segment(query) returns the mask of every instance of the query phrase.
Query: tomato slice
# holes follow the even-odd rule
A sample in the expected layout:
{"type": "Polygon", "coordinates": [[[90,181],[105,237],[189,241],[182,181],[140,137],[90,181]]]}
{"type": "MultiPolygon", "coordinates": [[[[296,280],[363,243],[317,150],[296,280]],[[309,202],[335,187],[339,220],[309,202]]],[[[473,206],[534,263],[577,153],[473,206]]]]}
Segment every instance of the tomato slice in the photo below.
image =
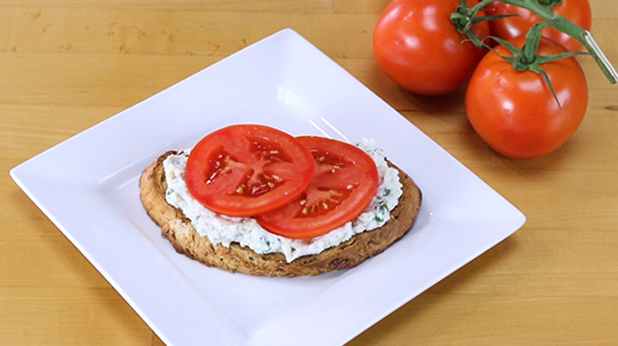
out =
{"type": "Polygon", "coordinates": [[[232,125],[213,132],[202,139],[191,152],[188,159],[185,174],[187,187],[192,196],[207,208],[217,213],[230,216],[247,217],[266,212],[283,206],[301,194],[311,181],[315,166],[313,157],[309,150],[296,138],[284,132],[270,127],[258,125],[232,125]]]}
{"type": "Polygon", "coordinates": [[[288,238],[299,239],[313,238],[327,233],[332,230],[341,226],[360,215],[368,206],[376,192],[378,184],[378,173],[376,165],[372,158],[362,150],[350,144],[322,137],[298,137],[299,141],[309,148],[315,160],[315,171],[311,182],[304,192],[288,204],[276,210],[256,216],[257,221],[268,231],[288,238]]]}

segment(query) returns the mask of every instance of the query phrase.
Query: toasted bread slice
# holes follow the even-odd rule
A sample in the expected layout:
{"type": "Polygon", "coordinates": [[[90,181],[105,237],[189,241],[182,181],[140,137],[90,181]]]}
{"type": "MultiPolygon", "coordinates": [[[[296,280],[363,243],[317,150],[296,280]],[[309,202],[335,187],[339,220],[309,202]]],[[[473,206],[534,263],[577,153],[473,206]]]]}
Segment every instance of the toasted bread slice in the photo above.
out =
{"type": "Polygon", "coordinates": [[[164,159],[175,152],[171,151],[161,155],[158,159],[145,169],[140,179],[140,197],[148,214],[161,229],[163,234],[172,244],[177,251],[208,266],[215,267],[229,271],[259,276],[268,276],[287,277],[316,275],[337,270],[354,267],[371,257],[380,253],[410,230],[419,212],[421,201],[421,191],[410,177],[398,168],[400,179],[403,185],[403,193],[397,206],[392,210],[390,220],[380,228],[358,234],[337,246],[329,248],[318,254],[302,256],[288,263],[282,253],[259,254],[234,242],[228,247],[210,242],[208,238],[198,234],[181,210],[166,203],[165,194],[167,188],[163,163],[164,159]]]}

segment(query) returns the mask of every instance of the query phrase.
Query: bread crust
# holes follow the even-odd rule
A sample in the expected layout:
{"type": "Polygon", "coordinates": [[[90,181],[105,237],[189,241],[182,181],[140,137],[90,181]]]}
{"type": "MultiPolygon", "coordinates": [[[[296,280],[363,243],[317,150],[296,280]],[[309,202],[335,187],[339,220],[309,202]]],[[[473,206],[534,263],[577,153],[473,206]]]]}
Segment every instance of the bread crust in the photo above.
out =
{"type": "Polygon", "coordinates": [[[288,263],[282,253],[259,254],[247,247],[243,247],[234,242],[228,247],[210,242],[207,237],[200,236],[180,209],[173,207],[165,201],[165,192],[167,187],[163,165],[164,158],[176,152],[170,151],[162,155],[145,169],[140,178],[140,198],[148,214],[161,229],[162,235],[170,241],[177,252],[183,254],[208,266],[251,275],[280,277],[311,276],[342,269],[355,267],[367,259],[380,253],[409,231],[414,223],[419,211],[422,197],[420,189],[408,175],[389,162],[391,166],[399,169],[399,176],[403,186],[403,192],[398,204],[392,211],[390,220],[380,228],[358,234],[337,246],[329,248],[318,254],[300,257],[288,263]]]}

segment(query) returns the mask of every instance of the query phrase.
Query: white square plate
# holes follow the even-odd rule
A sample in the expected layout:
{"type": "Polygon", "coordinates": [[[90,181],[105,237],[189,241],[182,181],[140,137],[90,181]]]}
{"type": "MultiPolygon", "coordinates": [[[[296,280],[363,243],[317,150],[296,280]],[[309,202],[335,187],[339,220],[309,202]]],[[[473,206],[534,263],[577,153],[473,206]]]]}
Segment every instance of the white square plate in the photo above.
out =
{"type": "Polygon", "coordinates": [[[525,216],[403,117],[325,55],[291,29],[285,29],[230,56],[150,98],[42,153],[13,169],[10,175],[24,191],[130,304],[166,344],[173,345],[290,345],[343,344],[422,292],[515,232],[525,221],[525,216]],[[273,126],[295,135],[314,134],[355,141],[363,137],[374,138],[390,159],[412,176],[423,192],[424,200],[418,220],[410,233],[383,253],[352,269],[320,276],[289,279],[255,277],[209,268],[176,253],[144,211],[138,196],[138,176],[147,165],[166,150],[190,148],[206,133],[233,123],[258,123],[273,126]]]}

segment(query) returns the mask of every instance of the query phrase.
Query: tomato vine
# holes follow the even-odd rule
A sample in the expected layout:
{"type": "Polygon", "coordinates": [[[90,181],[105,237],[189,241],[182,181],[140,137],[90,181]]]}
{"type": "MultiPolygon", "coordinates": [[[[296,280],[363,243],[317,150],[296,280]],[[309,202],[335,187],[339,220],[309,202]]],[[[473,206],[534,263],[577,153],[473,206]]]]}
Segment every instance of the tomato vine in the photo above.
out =
{"type": "Polygon", "coordinates": [[[588,99],[588,92],[585,76],[580,66],[573,56],[581,54],[591,55],[612,84],[618,83],[618,74],[588,30],[573,22],[565,7],[553,7],[567,3],[560,0],[482,0],[468,8],[466,0],[461,0],[461,5],[450,18],[456,28],[474,44],[490,49],[495,54],[486,54],[477,67],[469,83],[466,95],[466,114],[471,124],[480,137],[495,151],[507,157],[522,159],[539,157],[554,151],[568,140],[576,131],[585,115],[588,99]],[[468,22],[491,21],[497,23],[514,19],[501,19],[512,13],[527,15],[527,11],[538,18],[525,21],[518,36],[513,37],[492,32],[490,37],[476,37],[465,27],[468,22]],[[581,52],[544,37],[544,28],[553,28],[580,43],[588,52],[581,52]],[[500,44],[495,47],[488,44],[488,38],[500,44]],[[491,92],[494,98],[489,103],[486,96],[491,92]],[[498,16],[490,13],[497,8],[498,16]],[[484,18],[479,13],[488,13],[484,18]]]}
{"type": "MultiPolygon", "coordinates": [[[[529,64],[535,62],[536,49],[541,29],[548,27],[552,27],[570,36],[582,44],[597,63],[605,75],[612,84],[618,84],[618,73],[597,43],[592,34],[587,30],[580,27],[562,15],[556,14],[552,11],[553,6],[560,4],[563,0],[497,0],[503,3],[512,5],[527,9],[540,17],[543,21],[533,26],[526,36],[529,43],[523,48],[519,58],[514,61],[515,68],[521,68],[521,64],[529,64]]],[[[477,14],[489,4],[496,0],[483,0],[471,7],[467,7],[467,0],[461,0],[461,5],[458,10],[450,17],[454,24],[474,43],[478,46],[488,46],[482,41],[486,38],[477,38],[471,30],[467,30],[467,27],[481,21],[498,19],[506,16],[493,16],[477,17],[477,14]]]]}

